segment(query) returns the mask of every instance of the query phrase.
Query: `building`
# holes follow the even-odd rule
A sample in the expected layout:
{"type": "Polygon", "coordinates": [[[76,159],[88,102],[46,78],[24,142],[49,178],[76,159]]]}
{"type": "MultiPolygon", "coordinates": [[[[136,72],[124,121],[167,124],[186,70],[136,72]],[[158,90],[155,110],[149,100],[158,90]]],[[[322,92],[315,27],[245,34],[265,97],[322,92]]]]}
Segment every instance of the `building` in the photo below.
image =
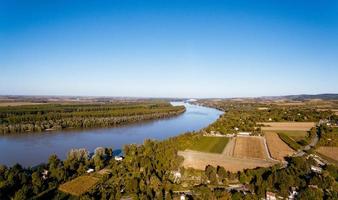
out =
{"type": "Polygon", "coordinates": [[[316,173],[321,173],[322,172],[322,168],[311,165],[311,171],[315,172],[316,173]]]}
{"type": "Polygon", "coordinates": [[[117,161],[122,161],[123,159],[123,157],[121,156],[116,156],[113,158],[117,161]]]}
{"type": "Polygon", "coordinates": [[[90,173],[94,172],[94,169],[90,168],[85,172],[90,173]]]}
{"type": "Polygon", "coordinates": [[[238,132],[237,136],[238,135],[245,136],[250,136],[252,134],[249,132],[238,132]]]}
{"type": "Polygon", "coordinates": [[[288,199],[291,200],[295,199],[295,198],[298,194],[298,192],[297,192],[295,187],[292,187],[290,192],[289,193],[288,199]]]}
{"type": "Polygon", "coordinates": [[[275,193],[267,191],[266,194],[266,200],[277,200],[276,195],[275,193]]]}
{"type": "Polygon", "coordinates": [[[48,178],[49,172],[48,170],[44,169],[42,173],[42,178],[45,180],[48,178]]]}

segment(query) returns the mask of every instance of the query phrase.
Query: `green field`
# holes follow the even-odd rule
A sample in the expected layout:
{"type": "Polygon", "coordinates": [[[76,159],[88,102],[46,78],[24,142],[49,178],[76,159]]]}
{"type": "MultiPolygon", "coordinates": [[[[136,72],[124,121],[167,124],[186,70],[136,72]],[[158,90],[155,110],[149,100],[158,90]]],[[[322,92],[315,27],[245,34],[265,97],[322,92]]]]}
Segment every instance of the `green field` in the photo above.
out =
{"type": "Polygon", "coordinates": [[[222,152],[229,140],[228,138],[224,137],[212,137],[204,136],[202,137],[201,137],[195,142],[191,148],[193,150],[205,152],[214,153],[222,153],[222,152]]]}
{"type": "Polygon", "coordinates": [[[67,193],[75,196],[79,196],[90,190],[90,189],[98,183],[99,179],[95,177],[86,175],[84,175],[76,178],[61,185],[60,184],[59,190],[65,193],[67,193]]]}
{"type": "Polygon", "coordinates": [[[284,133],[278,133],[278,135],[280,138],[282,140],[289,146],[293,149],[297,151],[297,150],[301,148],[301,145],[296,142],[295,140],[284,133]]]}
{"type": "Polygon", "coordinates": [[[304,139],[308,136],[308,133],[305,131],[277,131],[278,134],[281,133],[286,135],[291,138],[297,142],[304,139]]]}

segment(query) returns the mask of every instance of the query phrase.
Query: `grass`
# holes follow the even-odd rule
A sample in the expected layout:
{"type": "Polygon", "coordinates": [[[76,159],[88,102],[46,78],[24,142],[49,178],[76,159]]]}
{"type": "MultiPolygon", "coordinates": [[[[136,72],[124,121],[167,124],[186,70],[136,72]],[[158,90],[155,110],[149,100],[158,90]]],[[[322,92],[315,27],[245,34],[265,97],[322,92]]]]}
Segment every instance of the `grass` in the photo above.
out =
{"type": "Polygon", "coordinates": [[[281,133],[286,135],[294,140],[298,142],[299,141],[305,139],[305,138],[308,134],[307,131],[277,131],[278,134],[281,133]]]}
{"type": "Polygon", "coordinates": [[[297,150],[301,148],[301,145],[298,144],[295,140],[291,138],[287,135],[284,133],[278,133],[278,135],[282,141],[283,140],[288,146],[290,146],[292,149],[297,150]]]}
{"type": "Polygon", "coordinates": [[[193,150],[205,152],[214,153],[222,153],[225,147],[229,140],[228,138],[224,137],[214,137],[204,136],[200,138],[199,137],[198,141],[195,141],[191,148],[193,150]]]}
{"type": "Polygon", "coordinates": [[[83,175],[83,176],[78,177],[61,185],[59,188],[59,190],[65,193],[67,193],[75,196],[79,196],[90,190],[92,187],[96,185],[99,180],[100,179],[92,176],[83,175]]]}

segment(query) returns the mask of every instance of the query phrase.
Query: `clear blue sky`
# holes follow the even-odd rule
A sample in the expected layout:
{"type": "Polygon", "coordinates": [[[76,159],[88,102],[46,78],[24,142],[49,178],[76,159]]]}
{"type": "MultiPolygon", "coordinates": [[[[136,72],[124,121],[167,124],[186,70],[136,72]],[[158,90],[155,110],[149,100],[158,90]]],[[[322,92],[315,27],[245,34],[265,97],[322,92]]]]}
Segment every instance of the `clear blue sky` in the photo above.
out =
{"type": "Polygon", "coordinates": [[[200,1],[192,0],[148,1],[134,0],[101,1],[25,0],[0,0],[0,94],[47,95],[86,95],[162,97],[231,97],[277,95],[309,93],[338,93],[338,1],[285,0],[253,1],[216,1],[210,0],[200,1]]]}

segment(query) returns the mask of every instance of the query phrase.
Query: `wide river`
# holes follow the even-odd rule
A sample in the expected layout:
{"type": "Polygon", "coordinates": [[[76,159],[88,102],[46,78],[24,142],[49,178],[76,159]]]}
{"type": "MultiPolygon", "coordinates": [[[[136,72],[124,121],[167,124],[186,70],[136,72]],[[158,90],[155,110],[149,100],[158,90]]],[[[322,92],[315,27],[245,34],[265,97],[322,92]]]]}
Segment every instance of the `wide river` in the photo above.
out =
{"type": "Polygon", "coordinates": [[[0,136],[0,164],[4,164],[9,166],[18,163],[24,166],[34,166],[43,162],[46,162],[51,154],[57,154],[62,159],[66,158],[67,152],[73,148],[85,148],[91,152],[97,147],[110,147],[114,149],[120,149],[126,144],[136,143],[140,144],[147,138],[160,140],[186,132],[198,130],[206,126],[216,120],[222,113],[216,109],[189,104],[181,102],[173,102],[172,105],[184,105],[186,108],[186,112],[178,116],[165,119],[144,122],[110,128],[106,128],[79,130],[72,130],[53,132],[31,133],[0,136]]]}

